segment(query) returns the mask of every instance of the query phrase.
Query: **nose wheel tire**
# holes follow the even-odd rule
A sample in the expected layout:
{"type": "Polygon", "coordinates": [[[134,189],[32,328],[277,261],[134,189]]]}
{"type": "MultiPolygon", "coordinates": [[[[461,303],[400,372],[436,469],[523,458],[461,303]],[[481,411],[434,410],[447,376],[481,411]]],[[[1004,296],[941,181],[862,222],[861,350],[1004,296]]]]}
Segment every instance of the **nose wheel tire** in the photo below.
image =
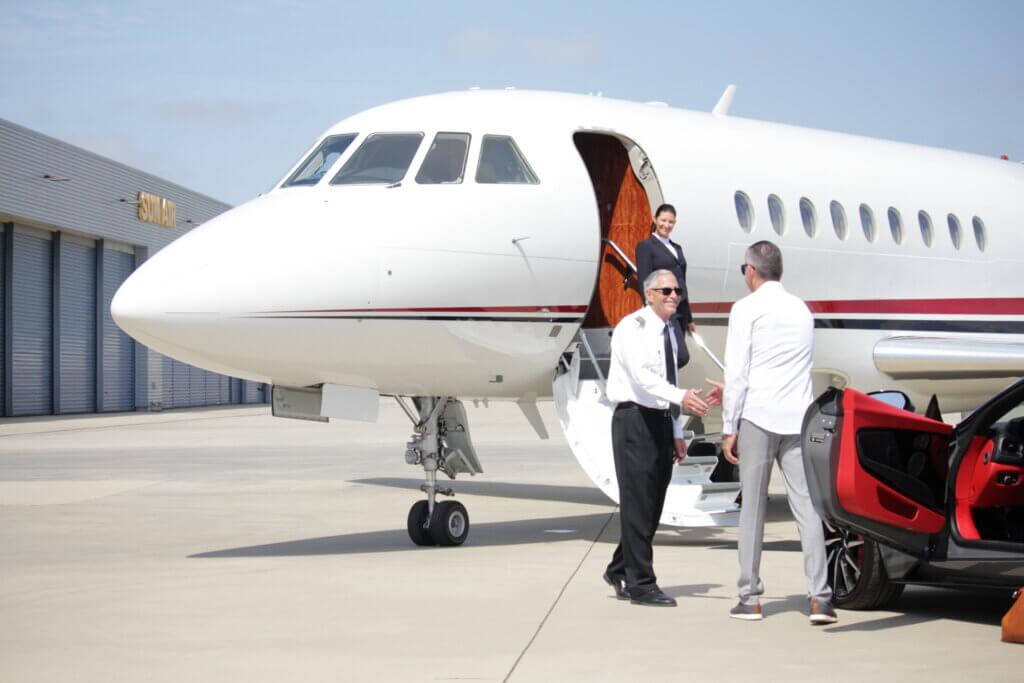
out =
{"type": "Polygon", "coordinates": [[[429,525],[429,532],[435,542],[441,546],[453,546],[462,545],[468,536],[470,525],[468,513],[463,505],[456,501],[447,500],[435,505],[434,512],[429,525]]]}
{"type": "Polygon", "coordinates": [[[431,533],[426,527],[429,511],[429,507],[426,500],[419,500],[410,509],[407,521],[407,528],[409,536],[416,545],[423,546],[434,546],[436,543],[431,533]]]}

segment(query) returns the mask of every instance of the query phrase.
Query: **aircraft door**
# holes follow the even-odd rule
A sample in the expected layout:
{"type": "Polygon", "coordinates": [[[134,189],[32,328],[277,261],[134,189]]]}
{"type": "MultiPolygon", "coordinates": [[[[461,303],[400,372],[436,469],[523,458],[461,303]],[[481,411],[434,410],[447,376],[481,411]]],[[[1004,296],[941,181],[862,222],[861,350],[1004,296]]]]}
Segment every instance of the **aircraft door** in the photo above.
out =
{"type": "Polygon", "coordinates": [[[574,141],[590,176],[600,219],[600,263],[597,281],[584,324],[585,328],[611,328],[624,317],[642,306],[635,269],[635,246],[650,234],[652,209],[662,202],[662,194],[651,162],[641,148],[630,140],[607,134],[579,132],[574,135],[574,141]]]}
{"type": "Polygon", "coordinates": [[[805,415],[802,433],[803,457],[811,495],[816,509],[823,519],[918,557],[926,554],[931,536],[942,531],[945,525],[944,504],[951,426],[887,404],[851,389],[841,390],[831,388],[819,397],[805,415]]]}

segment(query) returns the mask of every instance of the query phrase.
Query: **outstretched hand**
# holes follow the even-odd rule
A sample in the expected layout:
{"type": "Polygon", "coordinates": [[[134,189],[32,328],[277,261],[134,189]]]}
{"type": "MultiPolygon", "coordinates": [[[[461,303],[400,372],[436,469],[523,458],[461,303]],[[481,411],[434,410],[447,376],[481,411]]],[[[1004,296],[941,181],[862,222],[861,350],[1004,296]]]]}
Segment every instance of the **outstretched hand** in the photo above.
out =
{"type": "Polygon", "coordinates": [[[708,404],[714,406],[718,406],[722,405],[722,401],[724,390],[724,384],[710,379],[711,378],[706,378],[706,382],[713,387],[706,397],[708,404]]]}
{"type": "Polygon", "coordinates": [[[708,404],[701,396],[702,390],[696,389],[687,390],[681,403],[682,410],[688,414],[700,417],[706,416],[708,411],[708,404]]]}

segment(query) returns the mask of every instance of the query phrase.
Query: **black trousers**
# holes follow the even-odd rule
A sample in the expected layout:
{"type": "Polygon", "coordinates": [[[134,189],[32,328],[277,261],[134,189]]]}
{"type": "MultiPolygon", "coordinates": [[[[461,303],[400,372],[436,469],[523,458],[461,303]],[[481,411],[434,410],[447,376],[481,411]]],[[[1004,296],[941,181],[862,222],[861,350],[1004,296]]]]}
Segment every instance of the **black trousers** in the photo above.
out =
{"type": "Polygon", "coordinates": [[[674,451],[674,442],[671,417],[664,411],[654,411],[629,402],[616,406],[612,421],[612,443],[620,500],[620,541],[607,568],[610,577],[625,577],[627,588],[632,596],[640,595],[658,587],[653,567],[653,552],[652,543],[662,512],[668,485],[671,479],[674,451]]]}

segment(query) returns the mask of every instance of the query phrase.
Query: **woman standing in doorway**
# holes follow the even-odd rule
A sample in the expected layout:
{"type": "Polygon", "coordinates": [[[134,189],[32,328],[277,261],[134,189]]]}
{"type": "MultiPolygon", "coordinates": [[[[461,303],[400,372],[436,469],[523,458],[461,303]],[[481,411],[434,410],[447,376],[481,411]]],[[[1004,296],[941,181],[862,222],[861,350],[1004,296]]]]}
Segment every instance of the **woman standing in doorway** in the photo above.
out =
{"type": "Polygon", "coordinates": [[[655,210],[651,236],[637,245],[635,254],[638,272],[638,286],[642,289],[645,278],[654,270],[663,269],[671,271],[676,277],[680,287],[684,290],[682,299],[675,315],[681,330],[695,332],[696,326],[691,315],[686,278],[687,265],[681,246],[669,238],[675,226],[677,218],[675,208],[670,204],[662,204],[655,210]]]}

